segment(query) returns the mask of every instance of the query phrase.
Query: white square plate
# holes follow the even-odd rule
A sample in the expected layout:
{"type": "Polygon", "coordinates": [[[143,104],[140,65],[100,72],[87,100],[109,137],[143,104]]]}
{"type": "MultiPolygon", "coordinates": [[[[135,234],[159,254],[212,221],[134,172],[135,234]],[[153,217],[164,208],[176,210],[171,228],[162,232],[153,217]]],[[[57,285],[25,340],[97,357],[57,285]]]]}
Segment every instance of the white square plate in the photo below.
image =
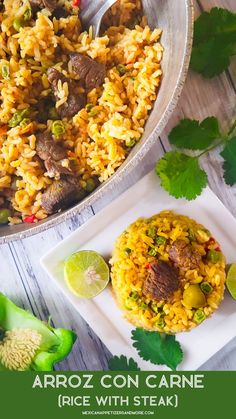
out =
{"type": "MultiPolygon", "coordinates": [[[[71,293],[64,282],[63,275],[63,261],[75,251],[84,249],[97,251],[106,258],[110,257],[116,237],[132,222],[141,217],[148,217],[165,209],[169,209],[181,214],[187,215],[201,223],[212,232],[213,236],[219,241],[228,263],[235,261],[236,237],[236,222],[234,218],[210,189],[206,188],[202,195],[194,201],[176,200],[163,191],[154,172],[151,172],[90,220],[64,240],[41,259],[41,264],[73,305],[108,348],[115,355],[126,355],[135,358],[142,370],[161,370],[166,369],[144,361],[140,359],[136,351],[132,346],[131,335],[132,326],[124,319],[111,294],[109,287],[94,299],[90,300],[78,298],[71,293]]],[[[190,332],[177,334],[177,338],[180,342],[184,352],[184,359],[178,369],[183,370],[195,370],[231,340],[235,335],[236,313],[236,302],[226,293],[225,298],[220,307],[212,317],[190,332]]]]}

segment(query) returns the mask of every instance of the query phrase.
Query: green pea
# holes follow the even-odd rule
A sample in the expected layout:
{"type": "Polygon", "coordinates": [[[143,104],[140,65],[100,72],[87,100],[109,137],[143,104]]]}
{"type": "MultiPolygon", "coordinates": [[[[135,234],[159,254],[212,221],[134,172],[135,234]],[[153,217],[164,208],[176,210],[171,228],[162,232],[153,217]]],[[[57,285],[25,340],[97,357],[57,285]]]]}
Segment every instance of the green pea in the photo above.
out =
{"type": "Polygon", "coordinates": [[[155,241],[156,245],[159,246],[164,245],[166,242],[166,238],[162,236],[158,236],[155,241]]]}
{"type": "Polygon", "coordinates": [[[92,103],[88,103],[89,104],[86,104],[85,108],[89,113],[91,111],[94,106],[92,103]]]}
{"type": "Polygon", "coordinates": [[[4,224],[8,223],[8,217],[10,217],[10,211],[7,209],[3,209],[5,208],[1,209],[0,210],[0,224],[4,224]]]}
{"type": "Polygon", "coordinates": [[[5,80],[9,80],[10,78],[10,69],[9,64],[5,62],[5,63],[2,64],[1,70],[2,76],[5,80]]]}
{"type": "Polygon", "coordinates": [[[207,256],[207,260],[211,261],[212,263],[216,263],[222,259],[222,253],[213,249],[212,249],[208,251],[207,256]]]}
{"type": "Polygon", "coordinates": [[[129,297],[130,297],[131,300],[136,301],[137,301],[139,297],[139,293],[136,291],[132,291],[134,292],[131,292],[129,297]]]}
{"type": "Polygon", "coordinates": [[[132,307],[130,305],[131,300],[130,297],[127,297],[125,301],[125,308],[128,310],[132,310],[132,307]]]}
{"type": "Polygon", "coordinates": [[[22,17],[18,17],[14,19],[13,23],[13,27],[18,33],[23,26],[24,28],[24,24],[25,24],[23,19],[22,17]]]}
{"type": "Polygon", "coordinates": [[[87,192],[92,192],[96,187],[97,186],[95,180],[93,178],[89,178],[86,182],[86,186],[85,188],[87,192]]]}
{"type": "Polygon", "coordinates": [[[117,70],[121,76],[125,74],[127,71],[127,70],[126,66],[122,64],[118,64],[116,68],[117,68],[117,70]]]}
{"type": "Polygon", "coordinates": [[[202,282],[200,285],[200,287],[204,294],[208,294],[212,292],[213,288],[208,282],[202,282]]]}
{"type": "Polygon", "coordinates": [[[194,231],[192,228],[189,228],[188,232],[189,240],[191,241],[195,241],[195,237],[196,239],[194,231]]]}
{"type": "Polygon", "coordinates": [[[12,128],[18,126],[22,119],[21,116],[19,112],[15,112],[11,119],[10,119],[8,124],[10,128],[11,127],[12,128]]]}
{"type": "Polygon", "coordinates": [[[32,15],[32,10],[29,6],[22,15],[15,18],[13,22],[13,26],[16,31],[19,32],[22,27],[26,26],[27,22],[31,19],[32,15]]]}
{"type": "Polygon", "coordinates": [[[132,251],[130,248],[126,248],[124,251],[124,252],[126,255],[130,255],[132,251]]]}
{"type": "Polygon", "coordinates": [[[132,148],[136,143],[135,139],[129,139],[131,140],[126,140],[126,147],[132,148]]]}
{"type": "Polygon", "coordinates": [[[157,255],[157,251],[154,249],[156,248],[152,248],[148,251],[148,255],[151,256],[155,257],[157,255]]]}
{"type": "Polygon", "coordinates": [[[24,21],[29,21],[31,19],[32,15],[32,10],[33,9],[29,8],[24,12],[23,17],[24,21]]]}
{"type": "Polygon", "coordinates": [[[158,306],[154,303],[152,303],[151,306],[151,308],[156,314],[159,313],[159,310],[158,306]]]}
{"type": "Polygon", "coordinates": [[[198,309],[194,314],[193,320],[197,323],[199,324],[200,323],[205,320],[206,316],[203,310],[202,309],[198,309]]]}
{"type": "Polygon", "coordinates": [[[153,239],[156,237],[157,231],[155,227],[150,227],[147,231],[147,236],[153,239]]]}
{"type": "Polygon", "coordinates": [[[22,120],[23,120],[24,117],[29,117],[30,113],[30,109],[28,108],[24,108],[24,109],[20,111],[22,120]]]}
{"type": "Polygon", "coordinates": [[[161,318],[156,322],[156,326],[162,329],[164,328],[165,324],[166,324],[164,319],[162,318],[161,318]]]}
{"type": "Polygon", "coordinates": [[[61,120],[57,120],[52,123],[51,131],[53,135],[57,138],[61,137],[65,132],[65,128],[63,122],[61,120]]]}
{"type": "Polygon", "coordinates": [[[89,117],[94,117],[95,116],[100,112],[98,108],[94,107],[89,113],[89,117]]]}
{"type": "Polygon", "coordinates": [[[25,118],[20,122],[20,126],[23,127],[27,126],[31,121],[29,118],[25,118]]]}
{"type": "Polygon", "coordinates": [[[8,124],[11,128],[15,127],[21,123],[25,117],[28,117],[30,112],[29,108],[24,108],[26,109],[16,111],[10,120],[9,120],[8,124]]]}
{"type": "Polygon", "coordinates": [[[143,310],[147,309],[148,308],[148,304],[144,303],[145,302],[141,302],[139,306],[140,309],[143,310]]]}

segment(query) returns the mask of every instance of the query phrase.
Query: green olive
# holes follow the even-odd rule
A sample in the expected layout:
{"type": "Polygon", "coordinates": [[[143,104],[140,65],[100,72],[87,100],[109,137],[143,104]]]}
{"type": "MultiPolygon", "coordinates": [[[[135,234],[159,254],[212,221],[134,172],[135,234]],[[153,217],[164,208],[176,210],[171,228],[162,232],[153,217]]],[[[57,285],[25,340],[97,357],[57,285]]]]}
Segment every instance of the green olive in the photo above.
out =
{"type": "Polygon", "coordinates": [[[22,17],[18,17],[20,18],[15,18],[13,22],[13,26],[16,31],[19,32],[20,30],[24,25],[24,23],[22,17]]]}
{"type": "Polygon", "coordinates": [[[4,224],[8,223],[8,218],[10,215],[10,211],[7,209],[3,209],[5,208],[1,209],[0,210],[0,224],[4,224]]]}
{"type": "Polygon", "coordinates": [[[184,290],[183,297],[183,301],[185,306],[190,309],[193,308],[197,308],[204,307],[206,304],[206,299],[204,294],[201,290],[199,286],[200,285],[194,284],[188,286],[188,288],[184,290]]]}

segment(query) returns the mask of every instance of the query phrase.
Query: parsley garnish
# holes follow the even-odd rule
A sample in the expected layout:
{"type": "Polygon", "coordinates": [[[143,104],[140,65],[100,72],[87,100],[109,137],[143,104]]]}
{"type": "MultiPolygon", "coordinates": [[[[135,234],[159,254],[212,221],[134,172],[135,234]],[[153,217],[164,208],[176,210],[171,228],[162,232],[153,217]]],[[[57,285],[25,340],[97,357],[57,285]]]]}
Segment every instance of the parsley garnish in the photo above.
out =
{"type": "Polygon", "coordinates": [[[221,73],[228,68],[230,61],[230,57],[236,53],[236,14],[221,8],[214,8],[209,12],[203,12],[196,21],[194,27],[194,33],[193,48],[191,60],[191,65],[192,69],[201,74],[207,78],[211,78],[221,73]]]}
{"type": "Polygon", "coordinates": [[[137,366],[139,365],[134,360],[133,358],[128,359],[126,356],[122,355],[120,357],[116,356],[115,356],[109,360],[108,364],[109,370],[114,371],[138,371],[141,369],[137,366]]]}
{"type": "Polygon", "coordinates": [[[188,119],[182,120],[171,132],[169,136],[171,144],[187,150],[203,150],[201,153],[195,156],[185,154],[178,151],[172,151],[165,154],[156,164],[156,172],[161,180],[161,186],[172,196],[176,198],[185,198],[189,200],[195,199],[202,191],[207,184],[207,174],[199,165],[199,161],[202,156],[220,145],[225,147],[220,155],[224,158],[223,166],[225,183],[233,186],[236,182],[236,137],[231,138],[236,126],[236,120],[233,124],[228,133],[224,135],[220,132],[218,120],[214,117],[210,117],[201,122],[188,119]]]}
{"type": "Polygon", "coordinates": [[[183,358],[183,353],[180,344],[176,340],[175,336],[169,335],[161,334],[157,332],[150,332],[143,329],[137,329],[132,332],[132,340],[134,341],[133,346],[137,349],[139,356],[143,359],[147,361],[151,361],[154,365],[166,365],[173,370],[176,370],[177,367],[181,362],[183,358]]]}

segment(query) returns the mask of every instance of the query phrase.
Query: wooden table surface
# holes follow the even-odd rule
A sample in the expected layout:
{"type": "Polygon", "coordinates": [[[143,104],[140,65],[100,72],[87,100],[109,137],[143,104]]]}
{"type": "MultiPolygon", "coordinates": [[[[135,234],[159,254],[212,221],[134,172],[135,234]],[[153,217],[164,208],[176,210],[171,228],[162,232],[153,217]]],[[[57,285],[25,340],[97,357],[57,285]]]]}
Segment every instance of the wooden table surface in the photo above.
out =
{"type": "MultiPolygon", "coordinates": [[[[180,118],[188,117],[200,120],[208,116],[217,116],[226,131],[235,115],[236,107],[236,61],[234,60],[227,72],[212,80],[205,80],[200,76],[190,71],[178,106],[167,127],[150,152],[146,156],[137,170],[112,193],[103,197],[103,199],[70,220],[59,225],[55,228],[27,239],[0,246],[1,285],[0,290],[8,295],[14,301],[21,306],[31,311],[42,320],[47,320],[50,314],[55,325],[73,329],[77,332],[78,338],[71,355],[63,362],[59,364],[58,369],[63,370],[99,370],[107,368],[107,361],[111,355],[104,345],[70,304],[55,287],[40,266],[39,261],[40,257],[65,237],[91,217],[109,202],[125,190],[152,169],[155,163],[170,147],[167,134],[180,118]]],[[[205,156],[203,164],[209,175],[209,184],[212,189],[230,211],[236,217],[236,188],[226,186],[222,176],[221,159],[217,150],[209,155],[205,156]]],[[[236,337],[201,368],[205,370],[236,370],[236,337]]],[[[235,11],[235,0],[203,0],[195,2],[196,17],[202,9],[208,10],[214,6],[225,7],[235,11]]]]}

